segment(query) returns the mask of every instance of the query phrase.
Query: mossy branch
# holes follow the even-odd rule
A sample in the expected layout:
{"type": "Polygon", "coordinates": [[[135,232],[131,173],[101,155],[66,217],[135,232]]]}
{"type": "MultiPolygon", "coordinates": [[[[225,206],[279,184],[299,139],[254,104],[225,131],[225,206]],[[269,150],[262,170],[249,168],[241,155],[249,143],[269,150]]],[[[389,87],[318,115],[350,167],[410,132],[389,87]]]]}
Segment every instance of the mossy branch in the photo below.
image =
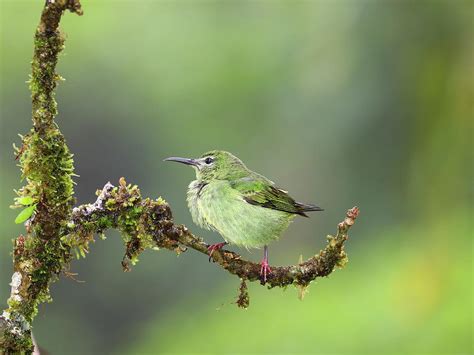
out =
{"type": "MultiPolygon", "coordinates": [[[[118,187],[108,183],[98,193],[98,198],[95,203],[81,206],[74,208],[71,221],[68,225],[67,243],[81,249],[86,250],[95,233],[103,234],[106,229],[113,228],[122,232],[126,247],[126,251],[122,264],[125,271],[129,271],[130,263],[134,264],[138,259],[139,254],[146,249],[153,248],[165,248],[180,254],[190,248],[208,256],[208,244],[201,238],[190,232],[187,227],[174,223],[169,205],[161,199],[153,200],[147,198],[143,199],[137,186],[128,184],[122,178],[118,187]]],[[[267,284],[269,288],[291,285],[305,287],[316,278],[329,275],[337,267],[342,267],[348,261],[344,249],[344,244],[348,237],[348,231],[355,221],[359,213],[359,209],[354,207],[347,212],[344,220],[338,224],[336,236],[327,236],[328,242],[325,248],[317,254],[307,260],[296,265],[281,267],[271,267],[272,272],[268,276],[265,283],[262,279],[260,273],[260,264],[244,260],[239,254],[226,250],[216,250],[212,255],[213,261],[232,274],[237,275],[242,281],[258,281],[263,285],[267,284]]]]}
{"type": "Polygon", "coordinates": [[[26,222],[26,236],[20,235],[15,241],[13,256],[14,268],[11,285],[11,295],[8,301],[9,308],[5,310],[0,318],[0,349],[5,353],[33,352],[33,345],[31,337],[31,323],[37,312],[37,304],[49,300],[49,285],[69,262],[71,258],[69,246],[61,242],[61,230],[70,216],[73,203],[73,161],[63,136],[54,121],[57,111],[54,93],[57,83],[61,78],[55,71],[59,55],[64,45],[64,39],[58,28],[62,14],[67,10],[82,15],[81,6],[79,0],[47,0],[43,9],[40,21],[35,33],[30,87],[32,102],[32,115],[33,127],[29,133],[22,137],[22,145],[16,152],[26,184],[19,190],[14,207],[24,207],[24,201],[29,201],[28,213],[23,215],[27,217],[34,212],[33,217],[26,222]]]}
{"type": "MultiPolygon", "coordinates": [[[[22,146],[16,150],[25,184],[18,192],[14,207],[28,207],[20,214],[26,221],[26,233],[14,239],[13,258],[14,271],[11,282],[11,293],[6,310],[0,315],[0,350],[4,353],[32,353],[34,346],[31,335],[31,323],[37,312],[38,303],[50,301],[49,286],[62,273],[67,275],[73,253],[84,257],[95,234],[101,235],[109,228],[121,230],[126,249],[122,264],[125,271],[130,270],[130,264],[135,264],[141,252],[149,248],[168,249],[180,254],[190,248],[207,255],[209,246],[199,237],[191,233],[185,226],[174,223],[169,205],[162,199],[153,200],[141,197],[138,187],[127,184],[122,177],[118,187],[108,183],[98,193],[98,198],[94,203],[73,208],[73,182],[74,170],[72,156],[54,120],[58,108],[53,94],[60,77],[55,71],[59,55],[64,46],[64,39],[58,28],[63,13],[67,10],[82,15],[80,0],[47,0],[42,12],[40,23],[35,34],[30,86],[32,101],[32,115],[33,127],[29,133],[22,137],[22,146]]],[[[246,281],[259,281],[270,288],[278,286],[282,287],[293,284],[303,290],[315,278],[329,275],[336,267],[342,267],[347,261],[344,246],[349,231],[360,211],[355,207],[348,211],[345,218],[338,226],[336,236],[328,236],[328,243],[322,251],[309,259],[296,265],[281,267],[273,267],[265,282],[260,279],[260,265],[243,259],[236,253],[225,250],[217,250],[211,255],[215,263],[241,279],[237,304],[244,308],[248,306],[249,299],[246,281]]]]}

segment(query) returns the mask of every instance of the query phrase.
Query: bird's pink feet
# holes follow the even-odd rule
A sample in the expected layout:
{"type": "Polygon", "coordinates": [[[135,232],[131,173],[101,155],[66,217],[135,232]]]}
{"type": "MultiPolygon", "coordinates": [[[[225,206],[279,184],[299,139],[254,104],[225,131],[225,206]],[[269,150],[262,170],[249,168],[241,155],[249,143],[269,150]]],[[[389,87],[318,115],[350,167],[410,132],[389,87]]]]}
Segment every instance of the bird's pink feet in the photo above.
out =
{"type": "Polygon", "coordinates": [[[264,249],[264,257],[262,261],[261,262],[260,276],[263,277],[263,283],[265,283],[267,279],[267,275],[271,273],[271,269],[268,262],[268,248],[265,244],[264,249]]]}
{"type": "Polygon", "coordinates": [[[271,269],[269,265],[268,261],[265,257],[261,262],[261,266],[260,273],[261,277],[263,277],[263,282],[265,283],[267,279],[267,275],[271,273],[271,269]]]}
{"type": "Polygon", "coordinates": [[[213,244],[208,246],[207,251],[208,249],[209,261],[210,263],[212,256],[214,252],[214,251],[222,249],[227,243],[228,242],[221,242],[223,243],[219,243],[213,244]]]}

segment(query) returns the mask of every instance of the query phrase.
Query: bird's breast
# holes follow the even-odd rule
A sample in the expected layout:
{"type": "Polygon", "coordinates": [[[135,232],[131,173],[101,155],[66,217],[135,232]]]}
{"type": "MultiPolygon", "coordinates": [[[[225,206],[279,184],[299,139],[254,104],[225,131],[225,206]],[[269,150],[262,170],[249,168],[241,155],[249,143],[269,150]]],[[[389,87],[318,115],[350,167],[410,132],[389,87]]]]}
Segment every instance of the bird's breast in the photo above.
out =
{"type": "Polygon", "coordinates": [[[187,197],[188,206],[192,216],[193,222],[202,227],[208,229],[215,229],[208,221],[205,216],[206,216],[205,211],[202,205],[202,199],[207,197],[203,195],[208,184],[207,182],[195,180],[190,183],[188,188],[187,197]]]}
{"type": "Polygon", "coordinates": [[[266,244],[272,240],[277,239],[283,230],[287,227],[293,216],[287,213],[258,206],[251,205],[244,200],[239,192],[231,187],[227,181],[214,181],[207,184],[198,181],[194,181],[189,185],[188,194],[188,204],[194,222],[202,227],[216,231],[222,235],[226,241],[238,245],[248,247],[260,247],[266,244]]]}

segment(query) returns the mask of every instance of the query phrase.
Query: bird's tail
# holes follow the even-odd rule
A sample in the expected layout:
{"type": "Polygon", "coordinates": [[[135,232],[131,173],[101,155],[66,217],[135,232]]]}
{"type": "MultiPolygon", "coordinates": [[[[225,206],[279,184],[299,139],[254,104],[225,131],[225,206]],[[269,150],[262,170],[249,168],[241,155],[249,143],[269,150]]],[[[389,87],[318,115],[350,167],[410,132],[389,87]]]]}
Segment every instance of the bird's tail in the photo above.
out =
{"type": "Polygon", "coordinates": [[[308,216],[303,212],[321,211],[324,211],[324,209],[315,205],[311,204],[307,204],[296,202],[296,204],[295,204],[298,209],[300,213],[299,214],[306,217],[308,216]]]}

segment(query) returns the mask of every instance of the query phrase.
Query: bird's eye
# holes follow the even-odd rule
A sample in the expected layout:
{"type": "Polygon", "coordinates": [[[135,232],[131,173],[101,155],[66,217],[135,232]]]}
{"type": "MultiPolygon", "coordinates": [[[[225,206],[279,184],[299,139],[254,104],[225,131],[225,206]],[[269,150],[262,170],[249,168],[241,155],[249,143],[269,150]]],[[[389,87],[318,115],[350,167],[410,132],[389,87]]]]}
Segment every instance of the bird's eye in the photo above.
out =
{"type": "Polygon", "coordinates": [[[209,165],[214,161],[213,158],[209,157],[208,156],[205,160],[205,163],[209,165]]]}

